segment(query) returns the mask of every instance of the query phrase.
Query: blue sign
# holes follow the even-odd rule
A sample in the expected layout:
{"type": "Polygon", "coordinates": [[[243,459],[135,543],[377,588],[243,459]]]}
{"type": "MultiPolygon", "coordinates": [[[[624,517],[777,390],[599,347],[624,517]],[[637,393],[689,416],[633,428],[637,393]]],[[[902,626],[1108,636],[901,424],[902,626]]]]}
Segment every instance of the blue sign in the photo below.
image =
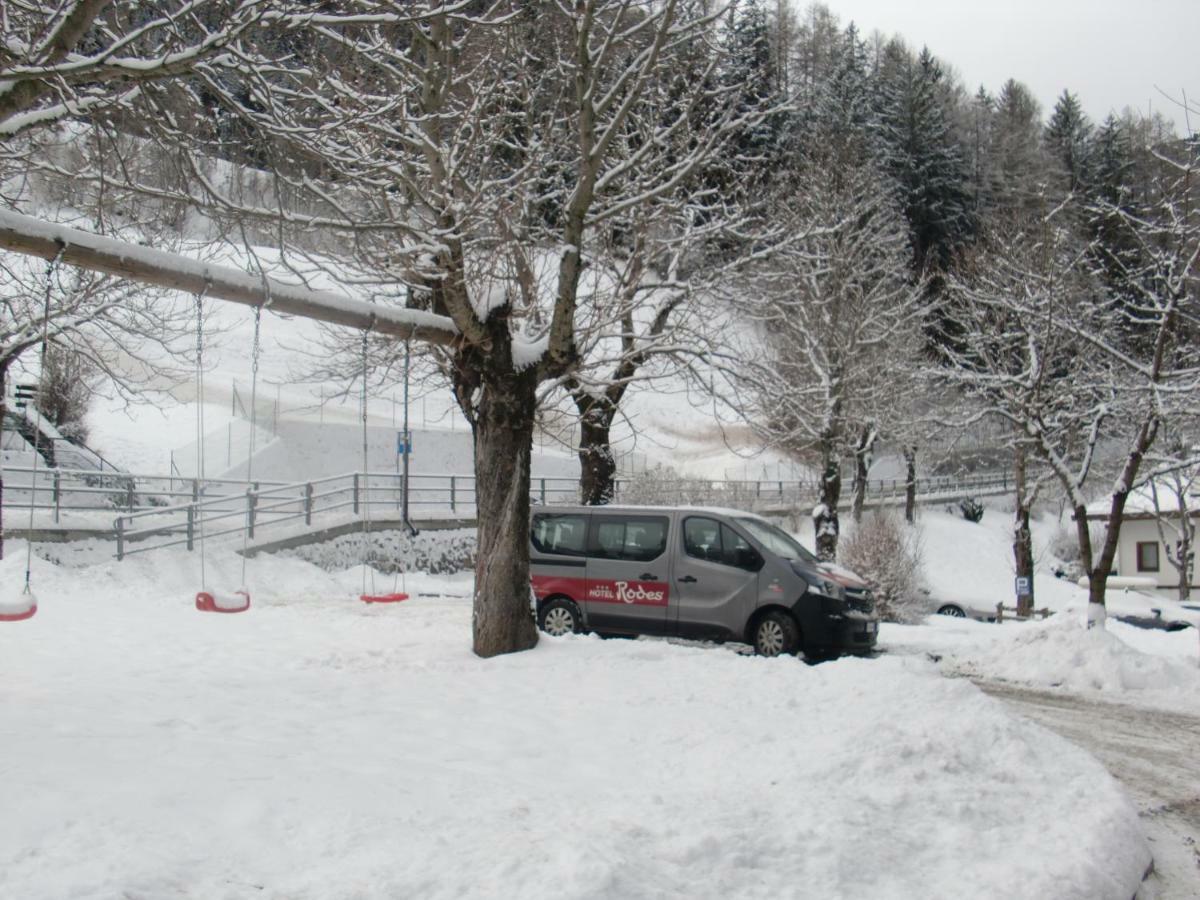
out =
{"type": "Polygon", "coordinates": [[[412,453],[412,444],[411,433],[397,432],[397,455],[408,455],[412,453]]]}

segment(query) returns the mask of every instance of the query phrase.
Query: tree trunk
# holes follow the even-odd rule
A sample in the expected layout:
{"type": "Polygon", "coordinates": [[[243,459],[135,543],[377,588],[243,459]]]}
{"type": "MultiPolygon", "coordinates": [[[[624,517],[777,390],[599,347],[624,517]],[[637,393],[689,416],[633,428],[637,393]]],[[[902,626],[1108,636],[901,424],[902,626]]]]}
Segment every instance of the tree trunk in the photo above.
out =
{"type": "Polygon", "coordinates": [[[533,439],[536,383],[531,374],[483,377],[483,395],[475,411],[474,433],[478,542],[473,610],[473,650],[483,658],[535,647],[538,637],[530,605],[529,538],[530,516],[530,456],[533,439]]]}
{"type": "Polygon", "coordinates": [[[581,467],[580,484],[581,503],[588,505],[606,505],[612,502],[615,492],[615,478],[617,468],[609,440],[609,427],[605,425],[585,424],[581,427],[581,439],[579,454],[581,467]]]}
{"type": "Polygon", "coordinates": [[[824,561],[835,561],[840,528],[838,514],[838,505],[840,498],[841,481],[840,462],[833,444],[830,440],[823,440],[822,445],[823,470],[818,504],[813,511],[816,551],[818,558],[824,561]]]}
{"type": "Polygon", "coordinates": [[[1180,603],[1190,602],[1190,589],[1194,564],[1193,556],[1196,536],[1196,532],[1191,520],[1190,510],[1186,501],[1186,493],[1189,486],[1179,481],[1177,484],[1179,501],[1178,506],[1180,513],[1180,538],[1176,546],[1176,567],[1179,573],[1178,599],[1180,603]]]}
{"type": "Polygon", "coordinates": [[[905,520],[910,524],[915,523],[915,504],[917,483],[915,462],[916,458],[917,448],[911,445],[904,448],[904,456],[906,467],[905,498],[905,520]]]}
{"type": "Polygon", "coordinates": [[[1116,556],[1124,510],[1131,485],[1135,484],[1145,452],[1153,445],[1158,429],[1158,417],[1152,413],[1143,420],[1137,436],[1128,454],[1112,495],[1106,523],[1107,533],[1098,560],[1093,557],[1085,509],[1081,504],[1075,508],[1081,555],[1089,580],[1088,626],[1102,625],[1106,619],[1105,597],[1107,582],[1116,556]]]}
{"type": "Polygon", "coordinates": [[[1029,590],[1027,595],[1018,594],[1017,601],[1018,616],[1030,616],[1034,607],[1034,557],[1032,535],[1030,525],[1030,503],[1026,489],[1026,456],[1024,447],[1017,447],[1014,462],[1015,500],[1013,543],[1015,569],[1018,579],[1027,579],[1029,590]]]}
{"type": "Polygon", "coordinates": [[[875,430],[870,424],[863,427],[854,451],[854,474],[852,508],[852,520],[857,523],[861,521],[867,486],[867,479],[876,436],[875,430]]]}
{"type": "MultiPolygon", "coordinates": [[[[3,431],[3,425],[7,411],[5,399],[6,393],[7,364],[0,365],[0,436],[3,431]]],[[[0,560],[4,559],[3,498],[4,491],[3,474],[3,465],[0,465],[0,560]]]]}
{"type": "Polygon", "coordinates": [[[585,505],[608,505],[614,498],[617,467],[610,441],[610,431],[613,411],[596,400],[590,403],[576,399],[580,412],[580,442],[578,453],[580,464],[580,502],[585,505]]]}
{"type": "Polygon", "coordinates": [[[456,352],[453,373],[454,393],[472,428],[474,442],[477,521],[477,552],[472,620],[474,653],[484,658],[533,648],[539,639],[532,611],[529,560],[530,499],[530,465],[536,410],[537,367],[533,366],[517,371],[512,363],[507,308],[496,309],[485,324],[487,339],[478,343],[463,343],[456,352]]]}

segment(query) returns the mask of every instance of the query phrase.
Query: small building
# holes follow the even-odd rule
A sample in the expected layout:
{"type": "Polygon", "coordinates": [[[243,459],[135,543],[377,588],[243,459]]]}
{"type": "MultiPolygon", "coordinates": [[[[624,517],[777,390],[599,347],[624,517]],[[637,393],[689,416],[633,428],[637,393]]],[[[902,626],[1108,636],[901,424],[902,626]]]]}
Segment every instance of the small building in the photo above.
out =
{"type": "MultiPolygon", "coordinates": [[[[1170,560],[1179,554],[1184,519],[1178,494],[1173,484],[1158,482],[1153,489],[1148,485],[1139,488],[1129,494],[1124,510],[1113,575],[1152,579],[1158,592],[1175,597],[1180,584],[1180,572],[1170,560]]],[[[1191,479],[1191,490],[1185,489],[1183,506],[1190,531],[1189,583],[1194,592],[1200,589],[1200,568],[1195,564],[1200,540],[1200,483],[1191,479]]],[[[1094,522],[1107,522],[1111,501],[1106,498],[1088,505],[1088,520],[1094,522]]]]}

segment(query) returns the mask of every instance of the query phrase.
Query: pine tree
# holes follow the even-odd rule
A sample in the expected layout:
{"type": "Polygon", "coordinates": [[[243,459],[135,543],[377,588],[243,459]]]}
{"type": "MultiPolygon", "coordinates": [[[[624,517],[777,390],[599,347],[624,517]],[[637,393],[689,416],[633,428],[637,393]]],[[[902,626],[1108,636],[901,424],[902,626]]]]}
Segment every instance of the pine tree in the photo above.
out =
{"type": "Polygon", "coordinates": [[[1092,257],[1104,284],[1113,295],[1132,301],[1133,289],[1127,282],[1128,272],[1140,270],[1139,250],[1122,218],[1134,214],[1135,155],[1131,136],[1126,122],[1110,114],[1096,133],[1093,151],[1093,166],[1086,189],[1089,209],[1086,228],[1093,243],[1092,257]]]}
{"type": "Polygon", "coordinates": [[[1033,212],[1040,206],[1040,199],[1045,190],[1045,168],[1041,142],[1040,109],[1029,88],[1010,78],[1003,86],[996,100],[991,155],[994,168],[994,203],[996,211],[1011,218],[1033,212]]]}
{"type": "Polygon", "coordinates": [[[994,181],[991,152],[992,137],[994,125],[995,101],[982,84],[971,101],[970,114],[970,141],[967,157],[971,174],[971,191],[973,210],[978,218],[994,201],[993,189],[994,181]]]}
{"type": "Polygon", "coordinates": [[[798,171],[783,173],[784,181],[797,174],[822,145],[834,144],[839,147],[846,165],[861,165],[866,158],[880,165],[886,156],[875,112],[866,49],[855,26],[851,24],[830,49],[830,55],[820,80],[807,86],[807,101],[792,116],[791,129],[787,138],[792,168],[798,171]],[[848,155],[843,151],[853,146],[854,151],[848,155]]]}
{"type": "MultiPolygon", "coordinates": [[[[725,51],[722,79],[727,88],[740,94],[739,111],[745,113],[781,105],[780,76],[778,70],[778,58],[772,48],[772,32],[767,13],[760,0],[748,0],[732,7],[724,40],[725,51]]],[[[750,197],[779,163],[787,121],[782,112],[760,118],[731,144],[732,157],[727,162],[733,190],[750,197]]]]}
{"type": "Polygon", "coordinates": [[[1090,171],[1092,164],[1092,125],[1083,111],[1076,95],[1064,90],[1058,99],[1045,132],[1046,149],[1059,170],[1063,192],[1075,194],[1083,190],[1090,180],[1090,171]]]}
{"type": "Polygon", "coordinates": [[[899,186],[905,215],[909,225],[913,268],[917,273],[945,270],[957,249],[969,239],[974,229],[969,175],[962,150],[953,133],[948,95],[944,87],[942,67],[926,48],[915,60],[900,41],[892,41],[885,47],[876,80],[876,104],[881,137],[886,148],[886,169],[899,186]]]}

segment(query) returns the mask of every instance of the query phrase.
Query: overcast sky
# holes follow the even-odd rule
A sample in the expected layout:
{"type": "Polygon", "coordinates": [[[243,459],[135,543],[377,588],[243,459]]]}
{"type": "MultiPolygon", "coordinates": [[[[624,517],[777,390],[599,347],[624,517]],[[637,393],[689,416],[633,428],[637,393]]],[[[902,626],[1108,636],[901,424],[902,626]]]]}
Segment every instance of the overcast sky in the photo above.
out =
{"type": "MultiPolygon", "coordinates": [[[[1176,96],[1185,88],[1192,108],[1200,107],[1200,0],[1005,0],[988,4],[969,0],[825,0],[845,27],[852,19],[866,36],[876,29],[888,35],[899,34],[916,50],[924,45],[958,72],[972,93],[982,82],[994,95],[1009,76],[1026,84],[1041,102],[1045,118],[1064,87],[1078,95],[1087,113],[1096,122],[1128,105],[1142,111],[1150,107],[1175,121],[1177,133],[1185,134],[1183,113],[1160,94],[1156,87],[1176,96]]],[[[791,0],[794,9],[801,13],[809,4],[804,0],[791,0]]],[[[1191,131],[1200,131],[1200,116],[1191,116],[1191,131]]]]}

